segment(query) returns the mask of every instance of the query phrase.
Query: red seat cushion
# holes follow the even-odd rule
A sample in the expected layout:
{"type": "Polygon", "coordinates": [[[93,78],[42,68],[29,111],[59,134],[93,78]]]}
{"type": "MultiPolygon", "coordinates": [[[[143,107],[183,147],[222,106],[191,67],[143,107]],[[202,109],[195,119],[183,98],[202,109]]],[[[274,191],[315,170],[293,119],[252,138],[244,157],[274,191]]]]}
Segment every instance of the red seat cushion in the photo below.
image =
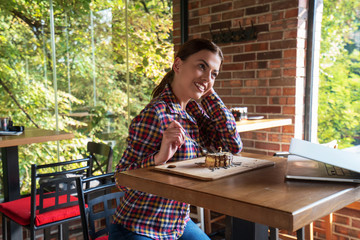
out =
{"type": "MultiPolygon", "coordinates": [[[[1,203],[0,206],[0,211],[8,217],[17,223],[24,226],[30,224],[31,204],[31,197],[26,197],[19,199],[13,201],[1,203]]],[[[35,226],[40,226],[49,223],[54,222],[76,216],[80,215],[79,205],[75,205],[75,206],[63,208],[55,210],[40,214],[39,215],[37,210],[36,212],[35,226]]],[[[44,200],[44,208],[54,205],[55,199],[53,198],[49,198],[44,200]]],[[[59,202],[62,203],[66,202],[66,195],[64,195],[59,197],[59,202]]],[[[77,201],[76,197],[71,196],[69,201],[77,201]]],[[[39,200],[39,196],[37,195],[36,201],[38,206],[39,200]]]]}
{"type": "Polygon", "coordinates": [[[108,240],[108,236],[102,236],[95,239],[96,240],[108,240]]]}

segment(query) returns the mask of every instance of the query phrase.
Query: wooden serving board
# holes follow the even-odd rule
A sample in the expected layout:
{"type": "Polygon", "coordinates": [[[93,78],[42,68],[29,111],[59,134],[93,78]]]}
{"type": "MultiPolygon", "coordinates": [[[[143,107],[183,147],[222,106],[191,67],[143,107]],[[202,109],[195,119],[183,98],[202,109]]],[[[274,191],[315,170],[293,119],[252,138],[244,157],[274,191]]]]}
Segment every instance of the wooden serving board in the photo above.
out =
{"type": "Polygon", "coordinates": [[[157,170],[180,175],[208,181],[217,179],[240,173],[241,173],[268,166],[273,166],[275,163],[271,161],[260,159],[245,157],[238,156],[234,156],[233,165],[227,168],[221,168],[211,169],[204,166],[205,162],[205,157],[203,157],[182,161],[169,163],[162,165],[156,166],[154,170],[157,170]]]}

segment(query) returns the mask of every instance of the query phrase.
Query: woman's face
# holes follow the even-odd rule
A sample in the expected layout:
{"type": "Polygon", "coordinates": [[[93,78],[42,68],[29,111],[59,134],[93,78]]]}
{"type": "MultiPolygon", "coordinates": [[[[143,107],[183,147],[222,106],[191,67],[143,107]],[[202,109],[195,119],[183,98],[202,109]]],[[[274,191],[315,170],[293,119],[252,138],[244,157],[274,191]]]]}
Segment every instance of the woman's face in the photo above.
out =
{"type": "Polygon", "coordinates": [[[213,87],[215,79],[219,73],[221,63],[221,59],[219,55],[210,51],[206,50],[202,50],[190,56],[183,62],[180,58],[176,58],[173,67],[174,72],[175,70],[175,75],[174,79],[172,83],[172,90],[182,105],[184,102],[186,106],[186,103],[191,99],[199,99],[207,92],[213,87]]]}

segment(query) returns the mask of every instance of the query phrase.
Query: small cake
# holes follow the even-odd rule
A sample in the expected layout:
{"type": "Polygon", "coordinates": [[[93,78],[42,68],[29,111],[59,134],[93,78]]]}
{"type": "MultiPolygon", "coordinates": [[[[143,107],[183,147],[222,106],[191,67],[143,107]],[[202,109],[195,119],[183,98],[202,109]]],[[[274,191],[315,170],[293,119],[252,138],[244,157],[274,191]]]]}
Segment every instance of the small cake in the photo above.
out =
{"type": "Polygon", "coordinates": [[[230,166],[233,159],[233,155],[231,153],[227,152],[221,152],[221,150],[217,153],[208,153],[205,158],[205,166],[211,168],[226,167],[230,166]]]}

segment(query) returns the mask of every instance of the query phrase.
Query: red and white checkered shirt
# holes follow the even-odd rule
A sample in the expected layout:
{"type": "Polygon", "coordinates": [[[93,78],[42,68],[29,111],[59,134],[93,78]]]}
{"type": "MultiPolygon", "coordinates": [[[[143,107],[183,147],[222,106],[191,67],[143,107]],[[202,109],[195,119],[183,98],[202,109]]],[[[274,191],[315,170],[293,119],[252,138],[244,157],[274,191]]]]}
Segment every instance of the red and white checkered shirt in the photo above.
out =
{"type": "MultiPolygon", "coordinates": [[[[242,150],[242,143],[239,135],[236,129],[236,124],[232,115],[216,93],[210,95],[201,100],[202,108],[197,102],[192,100],[187,104],[186,111],[182,110],[168,84],[162,93],[152,100],[131,123],[129,130],[128,145],[119,163],[116,168],[117,172],[127,171],[138,168],[143,168],[155,165],[153,156],[159,151],[162,139],[163,133],[174,119],[178,121],[185,130],[186,137],[185,142],[168,162],[184,160],[202,156],[202,151],[201,146],[205,146],[208,149],[217,149],[222,146],[223,151],[229,151],[236,154],[242,150]]],[[[123,186],[118,187],[126,192],[114,216],[114,223],[119,223],[129,230],[154,239],[178,239],[183,233],[186,224],[189,220],[189,205],[185,203],[179,202],[143,192],[127,188],[123,186]]]]}

